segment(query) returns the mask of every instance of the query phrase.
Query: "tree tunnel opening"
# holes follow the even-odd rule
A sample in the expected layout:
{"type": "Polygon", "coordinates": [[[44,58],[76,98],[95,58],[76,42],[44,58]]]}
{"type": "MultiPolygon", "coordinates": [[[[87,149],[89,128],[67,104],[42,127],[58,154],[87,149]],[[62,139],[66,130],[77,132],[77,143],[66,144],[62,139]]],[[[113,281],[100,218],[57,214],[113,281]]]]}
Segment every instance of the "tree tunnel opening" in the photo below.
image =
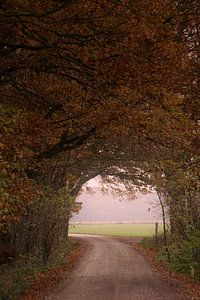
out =
{"type": "Polygon", "coordinates": [[[155,223],[158,223],[160,228],[162,227],[162,213],[157,193],[153,190],[139,191],[136,186],[134,187],[135,191],[132,195],[124,193],[123,192],[124,187],[117,190],[105,184],[102,185],[101,178],[98,176],[85,183],[75,202],[79,205],[80,210],[73,214],[72,218],[70,220],[70,232],[75,233],[96,234],[134,236],[142,236],[154,234],[155,228],[155,223]]]}

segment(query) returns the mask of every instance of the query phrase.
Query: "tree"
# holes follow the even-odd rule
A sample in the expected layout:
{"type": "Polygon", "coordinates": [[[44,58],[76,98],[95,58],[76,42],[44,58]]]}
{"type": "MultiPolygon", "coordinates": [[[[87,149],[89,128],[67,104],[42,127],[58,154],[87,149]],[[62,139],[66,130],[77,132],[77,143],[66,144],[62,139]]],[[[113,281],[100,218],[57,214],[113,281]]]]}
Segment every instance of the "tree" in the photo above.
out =
{"type": "MultiPolygon", "coordinates": [[[[15,0],[2,3],[0,18],[2,31],[0,44],[1,59],[0,90],[2,95],[1,112],[3,137],[1,142],[2,156],[2,215],[4,232],[11,230],[12,224],[24,217],[24,212],[32,205],[47,196],[48,189],[50,199],[57,196],[65,188],[74,198],[87,180],[99,174],[105,179],[123,182],[130,190],[133,183],[138,185],[149,184],[150,175],[156,167],[157,161],[161,162],[166,171],[168,160],[175,164],[180,157],[191,159],[195,152],[193,145],[197,139],[197,125],[190,116],[185,104],[186,100],[185,91],[187,84],[191,82],[191,77],[186,76],[186,70],[192,66],[187,46],[180,37],[180,33],[177,22],[171,22],[177,15],[177,7],[170,1],[114,1],[48,1],[44,3],[27,1],[23,2],[15,0]]],[[[70,198],[65,197],[66,206],[70,198]]]]}

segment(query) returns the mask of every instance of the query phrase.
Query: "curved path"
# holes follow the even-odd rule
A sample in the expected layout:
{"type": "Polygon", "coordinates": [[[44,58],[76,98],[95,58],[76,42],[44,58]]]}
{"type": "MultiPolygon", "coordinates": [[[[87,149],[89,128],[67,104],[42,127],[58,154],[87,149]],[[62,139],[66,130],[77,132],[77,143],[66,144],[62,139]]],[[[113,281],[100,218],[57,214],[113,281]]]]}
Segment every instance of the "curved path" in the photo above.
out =
{"type": "Polygon", "coordinates": [[[180,295],[178,288],[174,283],[170,282],[160,276],[148,263],[143,257],[128,244],[123,242],[123,239],[99,236],[82,236],[81,238],[85,239],[92,244],[91,250],[87,253],[85,257],[76,269],[69,280],[57,290],[57,295],[51,298],[53,300],[137,300],[157,300],[159,299],[174,300],[192,299],[180,295]]]}

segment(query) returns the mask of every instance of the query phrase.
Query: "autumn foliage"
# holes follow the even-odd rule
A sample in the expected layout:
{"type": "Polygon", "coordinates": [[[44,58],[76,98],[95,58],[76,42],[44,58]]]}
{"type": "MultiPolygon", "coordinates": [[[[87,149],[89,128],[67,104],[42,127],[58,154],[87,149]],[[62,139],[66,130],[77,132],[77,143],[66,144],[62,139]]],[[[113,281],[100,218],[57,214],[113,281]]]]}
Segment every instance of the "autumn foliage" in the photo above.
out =
{"type": "MultiPolygon", "coordinates": [[[[98,175],[109,182],[123,183],[130,191],[134,184],[139,187],[151,186],[160,190],[171,201],[165,203],[172,209],[170,214],[172,225],[178,223],[181,228],[175,226],[180,235],[182,229],[185,235],[189,224],[199,230],[200,207],[199,202],[199,87],[199,19],[197,13],[199,6],[198,1],[137,1],[131,0],[117,1],[80,1],[29,1],[7,0],[0,5],[0,49],[1,59],[0,82],[1,101],[0,108],[1,135],[0,148],[1,195],[0,210],[0,235],[3,243],[16,246],[20,240],[19,235],[17,240],[13,237],[18,235],[17,227],[25,236],[29,229],[32,233],[32,238],[37,239],[36,229],[40,230],[38,219],[46,220],[48,213],[51,216],[46,224],[53,228],[55,236],[59,233],[60,224],[55,224],[53,207],[60,218],[63,229],[67,225],[72,212],[76,209],[73,202],[85,182],[98,175]],[[187,203],[187,211],[183,210],[182,201],[187,203]],[[44,205],[39,215],[34,211],[44,205]]],[[[27,251],[25,246],[20,251],[27,251]]],[[[34,240],[34,248],[38,245],[34,240]]]]}

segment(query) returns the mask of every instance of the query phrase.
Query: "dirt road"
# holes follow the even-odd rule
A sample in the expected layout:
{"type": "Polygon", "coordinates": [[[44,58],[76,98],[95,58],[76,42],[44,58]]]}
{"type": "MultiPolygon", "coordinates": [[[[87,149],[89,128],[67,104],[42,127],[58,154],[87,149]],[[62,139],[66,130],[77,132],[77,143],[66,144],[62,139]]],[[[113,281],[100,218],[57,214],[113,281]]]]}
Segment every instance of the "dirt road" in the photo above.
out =
{"type": "Polygon", "coordinates": [[[64,284],[60,286],[57,292],[57,295],[51,298],[53,300],[137,300],[157,300],[159,299],[174,300],[192,299],[190,298],[184,297],[179,293],[178,288],[174,283],[168,282],[163,278],[149,265],[147,261],[134,250],[131,246],[119,239],[107,237],[93,236],[82,237],[92,244],[91,249],[79,266],[76,269],[70,279],[64,284]]]}

